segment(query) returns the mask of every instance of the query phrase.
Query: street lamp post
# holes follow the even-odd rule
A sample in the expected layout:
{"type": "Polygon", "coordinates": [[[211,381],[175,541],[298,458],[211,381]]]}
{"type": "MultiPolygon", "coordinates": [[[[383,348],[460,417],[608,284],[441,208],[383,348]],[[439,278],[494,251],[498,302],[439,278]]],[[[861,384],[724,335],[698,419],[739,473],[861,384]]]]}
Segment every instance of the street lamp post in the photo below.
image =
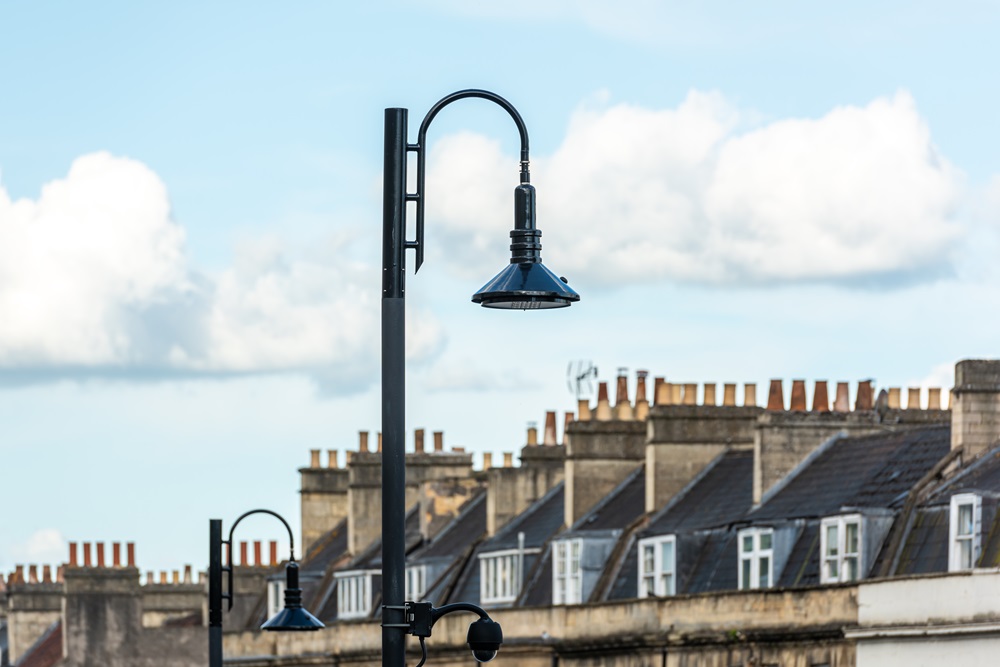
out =
{"type": "Polygon", "coordinates": [[[209,667],[223,667],[222,646],[222,631],[223,599],[228,600],[228,610],[232,609],[234,599],[233,540],[234,530],[243,519],[253,514],[266,514],[276,517],[288,530],[290,554],[286,569],[286,585],[284,597],[284,608],[262,625],[260,629],[274,631],[311,631],[323,628],[324,624],[302,607],[301,601],[302,591],[299,585],[298,565],[295,559],[293,534],[287,521],[277,513],[266,509],[256,509],[243,514],[232,524],[227,541],[222,539],[222,521],[217,519],[210,519],[209,600],[209,667]],[[228,589],[223,593],[223,571],[228,574],[228,589]],[[223,545],[227,545],[225,565],[223,561],[223,545]]]}
{"type": "Polygon", "coordinates": [[[515,309],[541,309],[565,307],[578,300],[579,295],[540,262],[540,232],[535,225],[535,191],[530,182],[527,130],[518,112],[504,98],[484,90],[470,89],[456,92],[442,99],[433,106],[422,121],[415,145],[407,142],[407,108],[385,109],[383,209],[382,364],[382,590],[383,600],[382,615],[383,667],[403,667],[405,663],[405,637],[413,628],[404,597],[405,565],[405,462],[404,445],[405,423],[405,250],[415,249],[415,274],[423,263],[424,235],[426,131],[432,120],[446,106],[465,97],[485,99],[502,107],[514,121],[521,137],[520,182],[515,189],[515,219],[511,239],[511,263],[472,296],[472,301],[485,307],[515,309]],[[417,192],[407,192],[407,155],[410,151],[417,155],[417,192]],[[406,204],[412,201],[416,206],[415,241],[406,239],[406,204]]]}

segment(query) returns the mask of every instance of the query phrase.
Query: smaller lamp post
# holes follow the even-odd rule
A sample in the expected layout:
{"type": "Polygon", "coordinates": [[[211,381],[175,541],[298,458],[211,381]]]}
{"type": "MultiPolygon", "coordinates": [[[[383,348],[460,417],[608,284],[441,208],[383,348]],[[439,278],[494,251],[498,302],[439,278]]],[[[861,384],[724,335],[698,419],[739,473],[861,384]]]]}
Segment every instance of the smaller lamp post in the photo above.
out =
{"type": "Polygon", "coordinates": [[[264,630],[275,631],[313,631],[323,628],[324,624],[302,607],[302,591],[299,585],[299,567],[294,555],[294,536],[286,520],[275,512],[265,509],[256,509],[243,514],[232,524],[227,541],[222,539],[222,521],[217,519],[210,520],[209,606],[209,667],[222,667],[222,600],[228,600],[228,610],[232,610],[234,569],[232,564],[233,536],[236,527],[245,517],[260,513],[272,515],[281,521],[289,534],[290,554],[286,569],[286,586],[284,596],[284,608],[260,627],[264,630]],[[222,579],[223,571],[228,574],[227,592],[223,593],[222,579]],[[227,559],[223,565],[222,550],[223,544],[227,545],[227,559]]]}

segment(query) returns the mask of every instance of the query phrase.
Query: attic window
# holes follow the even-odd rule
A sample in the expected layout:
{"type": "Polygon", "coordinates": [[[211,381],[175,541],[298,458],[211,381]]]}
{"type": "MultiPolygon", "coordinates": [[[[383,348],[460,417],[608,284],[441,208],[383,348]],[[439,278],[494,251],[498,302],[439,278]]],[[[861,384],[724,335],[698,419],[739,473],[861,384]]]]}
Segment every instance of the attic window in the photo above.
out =
{"type": "Polygon", "coordinates": [[[656,596],[665,596],[674,595],[676,590],[676,544],[675,537],[671,535],[646,538],[639,541],[639,585],[638,592],[640,598],[656,596]]]}
{"type": "Polygon", "coordinates": [[[521,554],[516,549],[502,552],[480,556],[481,594],[481,603],[488,604],[513,603],[520,591],[520,572],[521,554]]]}
{"type": "Polygon", "coordinates": [[[278,578],[267,581],[267,618],[272,618],[284,608],[284,594],[286,586],[286,580],[284,574],[278,578]]]}
{"type": "Polygon", "coordinates": [[[847,515],[823,519],[821,525],[821,546],[822,560],[821,583],[833,583],[855,581],[861,578],[863,566],[861,556],[862,534],[861,515],[847,515]]]}
{"type": "Polygon", "coordinates": [[[738,533],[739,549],[739,589],[744,590],[749,589],[768,588],[773,585],[773,530],[769,528],[751,528],[742,530],[738,533]]]}
{"type": "Polygon", "coordinates": [[[427,565],[415,565],[406,567],[405,596],[405,600],[416,601],[421,601],[426,592],[427,565]]]}
{"type": "Polygon", "coordinates": [[[337,581],[338,611],[338,618],[344,620],[368,617],[371,611],[372,583],[371,572],[350,572],[334,574],[337,581]]]}
{"type": "Polygon", "coordinates": [[[959,494],[952,497],[950,503],[949,542],[949,571],[972,570],[979,558],[981,546],[981,534],[982,508],[981,497],[976,494],[959,494]]]}
{"type": "Polygon", "coordinates": [[[557,605],[570,604],[579,604],[582,600],[581,556],[582,548],[582,540],[577,539],[554,541],[553,546],[553,604],[557,605]]]}

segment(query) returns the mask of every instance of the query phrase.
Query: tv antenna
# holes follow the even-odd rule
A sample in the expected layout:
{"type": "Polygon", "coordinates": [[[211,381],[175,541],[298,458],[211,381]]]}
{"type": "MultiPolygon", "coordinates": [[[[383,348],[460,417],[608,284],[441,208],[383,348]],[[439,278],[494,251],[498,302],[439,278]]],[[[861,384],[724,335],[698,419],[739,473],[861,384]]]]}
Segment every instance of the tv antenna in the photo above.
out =
{"type": "Polygon", "coordinates": [[[590,397],[594,391],[594,381],[596,381],[598,374],[598,369],[591,361],[579,360],[574,362],[569,363],[567,369],[567,386],[570,392],[579,400],[590,397]]]}

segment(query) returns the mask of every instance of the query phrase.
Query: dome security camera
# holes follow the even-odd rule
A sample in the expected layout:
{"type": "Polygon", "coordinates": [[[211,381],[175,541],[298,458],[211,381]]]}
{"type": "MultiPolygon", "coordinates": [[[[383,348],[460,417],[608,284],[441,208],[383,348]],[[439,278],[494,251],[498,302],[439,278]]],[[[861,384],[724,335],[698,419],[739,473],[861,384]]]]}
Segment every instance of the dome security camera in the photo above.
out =
{"type": "Polygon", "coordinates": [[[490,618],[481,618],[470,625],[467,637],[467,641],[475,659],[479,662],[487,662],[496,657],[503,639],[501,626],[490,618]]]}

